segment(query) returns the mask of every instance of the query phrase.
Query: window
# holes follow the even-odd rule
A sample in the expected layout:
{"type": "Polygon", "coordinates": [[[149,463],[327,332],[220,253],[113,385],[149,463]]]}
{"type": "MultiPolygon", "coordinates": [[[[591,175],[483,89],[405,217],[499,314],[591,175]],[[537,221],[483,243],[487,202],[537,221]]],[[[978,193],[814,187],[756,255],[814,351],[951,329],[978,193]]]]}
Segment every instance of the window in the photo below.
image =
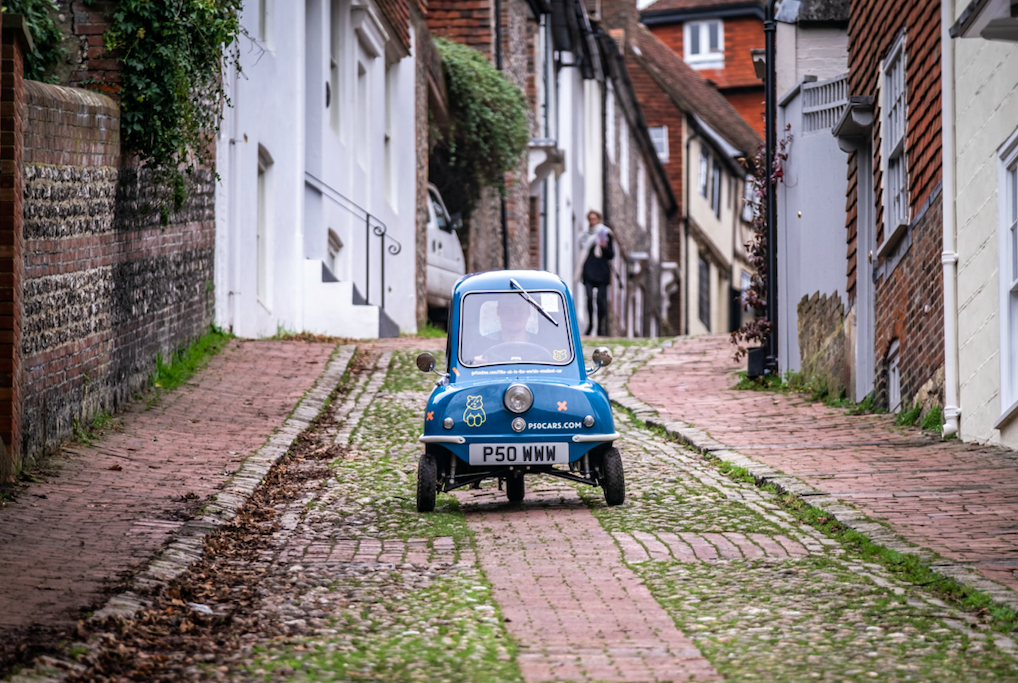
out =
{"type": "Polygon", "coordinates": [[[724,34],[722,20],[714,20],[687,22],[684,26],[684,51],[685,61],[694,68],[722,68],[724,64],[724,34]]]}
{"type": "Polygon", "coordinates": [[[537,307],[520,296],[519,291],[479,292],[466,295],[462,302],[459,362],[466,367],[477,367],[502,364],[538,363],[552,365],[567,365],[572,361],[573,355],[569,322],[562,294],[558,292],[530,290],[534,300],[555,323],[551,322],[537,307]]]}
{"type": "Polygon", "coordinates": [[[330,228],[328,231],[328,242],[327,246],[328,256],[328,266],[331,272],[338,277],[338,269],[340,264],[339,259],[339,255],[343,245],[342,241],[334,230],[330,228]]]}
{"type": "Polygon", "coordinates": [[[270,249],[270,239],[272,206],[271,195],[271,167],[273,162],[271,157],[263,147],[259,146],[258,155],[256,209],[257,213],[256,226],[256,275],[257,279],[256,290],[257,300],[263,304],[266,308],[270,307],[269,293],[270,249]]]}
{"type": "Polygon", "coordinates": [[[699,253],[698,270],[698,318],[710,332],[710,266],[704,255],[699,253]]]}
{"type": "Polygon", "coordinates": [[[668,130],[667,126],[649,127],[650,136],[658,157],[661,162],[667,164],[669,159],[668,138],[668,130]]]}
{"type": "Polygon", "coordinates": [[[258,28],[257,35],[259,40],[264,44],[269,44],[271,36],[270,36],[272,12],[272,0],[258,0],[258,28]]]}
{"type": "Polygon", "coordinates": [[[888,379],[888,402],[889,408],[892,413],[898,413],[901,409],[901,378],[899,358],[899,344],[898,340],[894,340],[891,344],[887,357],[888,379]]]}
{"type": "Polygon", "coordinates": [[[741,300],[742,305],[745,306],[747,302],[748,294],[752,286],[752,276],[746,271],[742,269],[740,282],[741,300]]]}
{"type": "Polygon", "coordinates": [[[629,150],[629,134],[628,123],[624,115],[619,119],[620,147],[620,172],[622,188],[627,195],[630,191],[629,180],[630,167],[629,150]]]}
{"type": "Polygon", "coordinates": [[[701,152],[699,168],[699,178],[698,176],[699,190],[700,194],[704,197],[708,197],[708,181],[709,159],[709,155],[705,148],[701,147],[701,152]]]}
{"type": "Polygon", "coordinates": [[[394,75],[395,65],[385,70],[385,99],[384,124],[385,128],[384,137],[384,169],[385,197],[390,206],[396,208],[396,183],[394,163],[394,153],[392,115],[393,100],[395,99],[395,87],[396,79],[394,75]]]}
{"type": "Polygon", "coordinates": [[[358,63],[358,77],[357,81],[358,87],[358,119],[357,126],[358,130],[357,149],[357,159],[362,169],[368,170],[368,138],[367,134],[368,128],[368,113],[370,109],[368,100],[369,92],[367,71],[363,63],[358,63]]]}
{"type": "Polygon", "coordinates": [[[1014,132],[1003,148],[1000,158],[999,208],[1000,232],[999,249],[1001,344],[1000,350],[1001,366],[1001,409],[1003,414],[1010,414],[1018,404],[1018,131],[1014,132]]]}
{"type": "Polygon", "coordinates": [[[637,223],[640,228],[646,228],[646,196],[645,168],[642,157],[638,159],[637,167],[637,223]]]}
{"type": "Polygon", "coordinates": [[[712,209],[717,217],[720,217],[722,184],[721,183],[721,171],[720,164],[715,162],[711,170],[711,203],[712,209]]]}
{"type": "Polygon", "coordinates": [[[615,135],[616,131],[615,112],[615,98],[612,83],[609,79],[607,87],[606,104],[606,111],[605,115],[607,130],[606,141],[607,139],[608,156],[611,161],[615,163],[615,135]]]}
{"type": "Polygon", "coordinates": [[[331,127],[336,134],[340,133],[340,104],[341,99],[340,90],[340,73],[341,53],[343,46],[341,39],[341,26],[340,22],[341,12],[340,0],[332,0],[330,7],[330,77],[329,81],[330,91],[329,103],[331,127]]]}
{"type": "Polygon", "coordinates": [[[751,176],[744,181],[744,202],[742,210],[742,220],[748,223],[752,222],[756,216],[757,210],[757,202],[755,194],[755,181],[751,176]]]}
{"type": "Polygon", "coordinates": [[[908,222],[908,198],[906,158],[907,107],[906,94],[904,36],[900,36],[885,63],[883,90],[884,123],[883,144],[887,167],[886,178],[885,234],[890,236],[898,226],[908,222]]]}

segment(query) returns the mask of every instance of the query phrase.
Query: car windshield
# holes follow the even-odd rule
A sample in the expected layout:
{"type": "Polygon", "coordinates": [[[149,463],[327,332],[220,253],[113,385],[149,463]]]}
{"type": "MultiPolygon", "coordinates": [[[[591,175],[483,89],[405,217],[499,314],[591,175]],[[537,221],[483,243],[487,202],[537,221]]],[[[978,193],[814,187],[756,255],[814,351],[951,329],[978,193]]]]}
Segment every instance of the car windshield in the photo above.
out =
{"type": "Polygon", "coordinates": [[[505,292],[478,292],[465,295],[461,305],[460,363],[468,368],[507,363],[535,363],[565,365],[573,361],[573,352],[563,296],[558,292],[531,292],[531,296],[557,322],[557,326],[542,315],[538,308],[524,298],[519,291],[505,292]]]}

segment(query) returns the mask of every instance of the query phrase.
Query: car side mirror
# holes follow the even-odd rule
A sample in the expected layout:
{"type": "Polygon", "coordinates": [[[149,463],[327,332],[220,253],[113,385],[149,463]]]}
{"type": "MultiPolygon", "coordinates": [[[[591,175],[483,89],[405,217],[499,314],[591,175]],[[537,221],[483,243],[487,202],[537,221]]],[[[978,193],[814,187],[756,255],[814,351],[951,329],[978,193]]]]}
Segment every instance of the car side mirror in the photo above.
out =
{"type": "Polygon", "coordinates": [[[416,362],[417,368],[421,371],[427,373],[433,371],[436,365],[436,361],[433,355],[428,352],[423,352],[417,357],[416,362]]]}
{"type": "Polygon", "coordinates": [[[461,213],[457,212],[450,215],[450,226],[453,231],[460,231],[463,227],[463,222],[461,213]]]}
{"type": "Polygon", "coordinates": [[[613,358],[610,349],[602,346],[595,349],[592,355],[592,359],[595,364],[600,367],[606,367],[611,364],[613,358]]]}

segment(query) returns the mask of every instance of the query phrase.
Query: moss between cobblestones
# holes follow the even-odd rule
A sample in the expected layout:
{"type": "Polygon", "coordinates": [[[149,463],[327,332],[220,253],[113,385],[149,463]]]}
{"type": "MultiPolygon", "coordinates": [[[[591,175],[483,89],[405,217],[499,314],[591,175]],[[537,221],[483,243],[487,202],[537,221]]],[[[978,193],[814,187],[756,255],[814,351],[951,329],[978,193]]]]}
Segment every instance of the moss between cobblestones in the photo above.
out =
{"type": "MultiPolygon", "coordinates": [[[[1015,680],[1014,656],[997,648],[992,632],[972,626],[957,612],[880,563],[872,553],[862,552],[851,536],[842,533],[832,545],[813,543],[810,557],[779,560],[717,560],[710,562],[628,561],[657,600],[727,680],[801,681],[806,680],[1015,680]]],[[[629,426],[637,422],[622,412],[619,421],[629,500],[620,507],[606,508],[594,489],[578,488],[605,529],[614,532],[723,532],[781,534],[794,538],[820,538],[831,522],[814,508],[790,506],[773,488],[759,488],[745,470],[704,458],[652,433],[629,426]],[[686,465],[664,451],[667,446],[688,459],[686,465]],[[704,472],[716,486],[701,482],[704,472]]]]}
{"type": "MultiPolygon", "coordinates": [[[[340,604],[331,610],[330,634],[290,638],[284,643],[264,644],[256,650],[247,671],[268,680],[353,680],[482,682],[491,681],[522,681],[515,659],[517,651],[507,632],[485,576],[477,567],[461,564],[452,566],[433,566],[425,571],[395,567],[391,571],[366,568],[328,582],[328,593],[311,598],[340,604]]],[[[393,354],[388,373],[380,391],[351,435],[349,452],[330,464],[330,479],[322,487],[334,486],[339,495],[328,502],[328,513],[336,516],[344,539],[420,539],[453,538],[457,549],[473,547],[473,537],[452,495],[440,495],[436,512],[424,516],[416,511],[416,465],[421,449],[416,440],[421,430],[425,403],[436,376],[419,373],[414,363],[416,352],[399,350],[393,354]]]]}

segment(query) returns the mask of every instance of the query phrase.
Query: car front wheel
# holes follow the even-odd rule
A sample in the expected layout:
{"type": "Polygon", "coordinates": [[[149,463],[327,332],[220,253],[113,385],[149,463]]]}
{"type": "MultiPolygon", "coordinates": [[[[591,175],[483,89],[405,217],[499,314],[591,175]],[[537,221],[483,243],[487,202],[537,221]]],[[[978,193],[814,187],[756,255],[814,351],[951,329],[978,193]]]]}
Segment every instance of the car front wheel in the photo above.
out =
{"type": "Polygon", "coordinates": [[[417,481],[417,508],[419,512],[430,512],[435,509],[437,490],[437,464],[433,455],[426,453],[420,456],[417,481]]]}
{"type": "Polygon", "coordinates": [[[621,455],[618,449],[614,447],[605,452],[601,482],[606,502],[609,506],[621,505],[625,500],[625,480],[621,455]]]}

